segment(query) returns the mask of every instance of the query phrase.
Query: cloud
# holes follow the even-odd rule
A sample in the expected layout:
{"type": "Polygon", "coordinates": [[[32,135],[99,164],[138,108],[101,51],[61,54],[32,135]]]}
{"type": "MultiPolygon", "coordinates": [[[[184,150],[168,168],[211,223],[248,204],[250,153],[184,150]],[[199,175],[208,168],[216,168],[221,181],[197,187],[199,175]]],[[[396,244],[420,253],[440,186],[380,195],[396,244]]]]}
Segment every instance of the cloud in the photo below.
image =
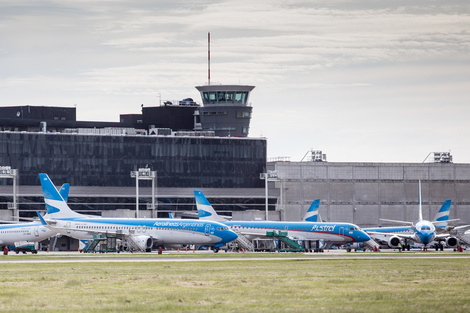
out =
{"type": "Polygon", "coordinates": [[[0,1],[0,35],[2,39],[0,50],[0,105],[17,105],[22,103],[79,104],[78,113],[80,119],[115,120],[119,113],[132,111],[139,112],[139,106],[157,104],[160,98],[172,100],[190,97],[200,100],[194,86],[207,82],[207,32],[211,32],[211,82],[216,83],[238,83],[256,85],[251,97],[254,112],[251,128],[252,135],[262,134],[269,138],[268,155],[302,155],[313,145],[324,145],[331,160],[366,160],[362,153],[349,153],[356,150],[367,151],[367,160],[393,158],[389,153],[393,147],[407,147],[419,156],[429,143],[425,136],[432,136],[439,146],[453,145],[461,147],[461,138],[470,136],[464,117],[470,114],[468,107],[470,78],[470,5],[465,1],[431,1],[424,7],[421,1],[247,1],[96,1],[6,1],[0,1]],[[435,127],[444,120],[451,127],[435,127]]]}

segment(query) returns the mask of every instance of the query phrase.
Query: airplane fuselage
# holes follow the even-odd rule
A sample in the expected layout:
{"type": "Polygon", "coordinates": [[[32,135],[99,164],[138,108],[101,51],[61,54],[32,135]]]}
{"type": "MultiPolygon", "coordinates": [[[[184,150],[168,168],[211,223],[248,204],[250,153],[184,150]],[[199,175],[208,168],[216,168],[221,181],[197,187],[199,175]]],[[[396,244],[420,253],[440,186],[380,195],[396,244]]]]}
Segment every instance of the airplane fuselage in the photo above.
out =
{"type": "Polygon", "coordinates": [[[435,226],[433,223],[427,220],[415,221],[412,226],[387,227],[365,228],[363,229],[369,233],[373,233],[374,240],[375,239],[386,241],[390,235],[395,235],[404,239],[408,239],[413,241],[417,243],[424,244],[425,246],[434,241],[436,237],[437,233],[435,226]],[[383,233],[383,236],[378,233],[383,233]]]}
{"type": "Polygon", "coordinates": [[[300,222],[260,221],[228,221],[223,223],[237,232],[241,233],[249,238],[264,237],[270,232],[274,231],[279,232],[286,232],[288,237],[298,240],[322,240],[333,243],[337,243],[362,242],[370,240],[370,237],[363,231],[359,229],[356,225],[347,223],[300,222]]]}
{"type": "Polygon", "coordinates": [[[436,236],[436,229],[434,225],[434,224],[429,221],[425,220],[421,220],[414,223],[412,229],[417,240],[415,240],[416,242],[421,243],[425,245],[427,245],[433,241],[436,236]]]}
{"type": "Polygon", "coordinates": [[[34,242],[38,242],[47,239],[52,236],[53,236],[57,233],[47,228],[40,223],[32,222],[34,223],[3,224],[2,226],[0,223],[0,246],[4,246],[13,245],[17,242],[23,241],[34,242]]]}
{"type": "Polygon", "coordinates": [[[161,219],[137,219],[115,218],[69,218],[67,219],[55,219],[56,224],[53,228],[62,234],[81,240],[88,240],[98,233],[106,234],[105,233],[121,235],[142,236],[152,237],[155,243],[160,244],[222,244],[236,239],[237,235],[227,227],[221,223],[209,221],[189,220],[161,219]]]}

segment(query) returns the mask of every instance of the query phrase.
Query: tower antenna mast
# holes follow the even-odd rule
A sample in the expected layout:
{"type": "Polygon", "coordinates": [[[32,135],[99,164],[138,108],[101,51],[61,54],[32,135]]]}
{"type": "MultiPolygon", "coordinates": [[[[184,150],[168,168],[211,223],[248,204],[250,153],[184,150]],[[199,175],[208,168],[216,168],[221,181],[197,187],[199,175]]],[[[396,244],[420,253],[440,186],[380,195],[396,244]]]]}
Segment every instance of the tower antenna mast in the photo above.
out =
{"type": "Polygon", "coordinates": [[[210,85],[210,32],[208,32],[208,85],[210,85]]]}

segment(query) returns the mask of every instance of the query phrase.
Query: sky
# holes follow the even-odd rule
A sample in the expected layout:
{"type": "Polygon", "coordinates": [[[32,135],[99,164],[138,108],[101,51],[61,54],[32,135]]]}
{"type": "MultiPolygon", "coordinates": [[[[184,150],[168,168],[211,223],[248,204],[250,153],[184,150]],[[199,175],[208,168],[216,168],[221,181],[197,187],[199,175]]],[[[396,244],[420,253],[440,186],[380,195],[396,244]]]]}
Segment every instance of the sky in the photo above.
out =
{"type": "Polygon", "coordinates": [[[34,1],[0,0],[0,106],[30,105],[77,107],[77,120],[119,121],[119,114],[140,113],[140,106],[155,106],[165,100],[179,100],[190,97],[201,103],[201,98],[195,86],[207,84],[207,33],[211,32],[211,84],[240,84],[256,86],[250,97],[253,112],[249,137],[266,137],[268,144],[268,158],[286,157],[299,162],[310,149],[323,151],[329,162],[424,162],[430,152],[451,152],[454,163],[470,163],[470,4],[469,0],[455,1],[394,0],[321,1],[231,0],[213,1],[149,0],[115,1],[108,0],[34,1]]]}

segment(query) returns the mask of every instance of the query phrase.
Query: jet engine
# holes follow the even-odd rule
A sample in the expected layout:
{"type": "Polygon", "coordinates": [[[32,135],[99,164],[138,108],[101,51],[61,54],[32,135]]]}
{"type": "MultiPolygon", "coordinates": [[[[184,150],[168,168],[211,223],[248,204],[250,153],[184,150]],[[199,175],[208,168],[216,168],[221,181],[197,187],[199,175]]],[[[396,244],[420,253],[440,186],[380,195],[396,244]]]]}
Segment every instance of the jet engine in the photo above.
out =
{"type": "Polygon", "coordinates": [[[139,235],[141,236],[133,236],[133,238],[136,244],[139,246],[140,250],[148,252],[150,252],[153,245],[153,238],[149,236],[139,235]]]}
{"type": "Polygon", "coordinates": [[[388,245],[393,248],[398,247],[398,246],[401,242],[401,239],[397,236],[393,236],[389,238],[388,245]]]}
{"type": "Polygon", "coordinates": [[[446,244],[447,246],[452,248],[457,246],[459,242],[457,238],[451,236],[446,239],[446,244]]]}

